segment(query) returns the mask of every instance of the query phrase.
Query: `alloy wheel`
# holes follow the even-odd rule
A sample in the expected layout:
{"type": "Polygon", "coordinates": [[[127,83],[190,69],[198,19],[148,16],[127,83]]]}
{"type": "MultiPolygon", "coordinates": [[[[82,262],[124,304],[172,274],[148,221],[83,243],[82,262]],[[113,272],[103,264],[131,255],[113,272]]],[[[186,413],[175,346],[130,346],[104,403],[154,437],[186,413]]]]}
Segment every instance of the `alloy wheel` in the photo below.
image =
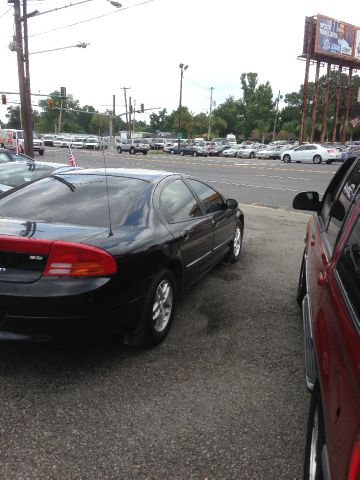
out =
{"type": "Polygon", "coordinates": [[[173,292],[171,282],[167,279],[163,279],[158,286],[155,294],[153,306],[153,317],[152,315],[154,330],[158,333],[163,332],[166,328],[170,320],[173,307],[173,292]]]}

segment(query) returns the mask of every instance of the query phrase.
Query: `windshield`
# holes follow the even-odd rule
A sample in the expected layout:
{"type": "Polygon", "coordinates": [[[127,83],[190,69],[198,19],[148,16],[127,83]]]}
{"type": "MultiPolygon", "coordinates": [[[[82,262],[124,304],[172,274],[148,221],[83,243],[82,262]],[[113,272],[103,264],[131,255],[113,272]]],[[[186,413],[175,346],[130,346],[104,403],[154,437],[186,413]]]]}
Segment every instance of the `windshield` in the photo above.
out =
{"type": "Polygon", "coordinates": [[[43,179],[0,199],[0,207],[1,217],[27,219],[55,223],[73,224],[87,226],[107,227],[109,220],[107,192],[109,192],[111,219],[113,224],[138,224],[140,220],[144,220],[140,213],[141,195],[150,183],[146,181],[132,178],[115,176],[108,176],[108,186],[105,176],[92,174],[80,175],[70,174],[55,175],[43,179]]]}

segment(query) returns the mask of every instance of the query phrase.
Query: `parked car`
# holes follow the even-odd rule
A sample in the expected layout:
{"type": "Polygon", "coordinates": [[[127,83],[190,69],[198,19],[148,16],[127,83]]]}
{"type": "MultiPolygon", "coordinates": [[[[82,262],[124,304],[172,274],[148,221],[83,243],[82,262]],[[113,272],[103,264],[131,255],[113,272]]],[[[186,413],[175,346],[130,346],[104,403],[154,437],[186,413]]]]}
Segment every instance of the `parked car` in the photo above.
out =
{"type": "Polygon", "coordinates": [[[75,168],[65,164],[61,164],[52,162],[34,161],[30,159],[30,161],[16,161],[0,164],[0,193],[8,191],[18,186],[48,175],[55,172],[61,172],[74,169],[75,168]]]}
{"type": "Polygon", "coordinates": [[[292,203],[294,208],[316,212],[308,223],[305,240],[305,248],[301,266],[297,297],[298,304],[302,304],[304,331],[306,384],[311,393],[311,397],[307,436],[304,475],[304,479],[360,479],[360,471],[360,313],[360,157],[353,156],[342,164],[332,179],[321,200],[318,192],[304,192],[297,195],[292,203]]]}
{"type": "Polygon", "coordinates": [[[49,134],[44,134],[42,137],[43,143],[44,141],[44,146],[55,146],[53,145],[55,137],[56,136],[49,134]]]}
{"type": "Polygon", "coordinates": [[[65,135],[57,135],[53,142],[53,146],[56,147],[62,147],[63,145],[63,140],[65,137],[65,135]]]}
{"type": "Polygon", "coordinates": [[[225,150],[227,150],[231,148],[231,146],[230,145],[222,144],[218,144],[214,147],[210,147],[212,148],[208,149],[208,155],[211,156],[221,156],[225,150]]]}
{"type": "Polygon", "coordinates": [[[257,151],[264,149],[267,146],[263,144],[253,144],[249,145],[245,145],[245,148],[243,148],[237,152],[237,156],[240,158],[248,158],[252,159],[256,157],[257,151]]]}
{"type": "Polygon", "coordinates": [[[10,162],[21,161],[30,162],[34,162],[34,159],[22,153],[17,153],[11,150],[5,149],[0,149],[0,164],[10,162]]]}
{"type": "Polygon", "coordinates": [[[61,147],[67,148],[72,146],[72,141],[73,143],[74,137],[69,135],[62,138],[61,147]]]}
{"type": "Polygon", "coordinates": [[[357,154],[360,154],[360,146],[352,146],[350,147],[349,147],[342,152],[341,152],[339,161],[340,160],[342,162],[346,160],[350,157],[357,154]]]}
{"type": "Polygon", "coordinates": [[[292,161],[302,162],[303,161],[311,161],[314,163],[319,164],[323,161],[330,163],[334,161],[339,160],[340,156],[339,152],[332,148],[326,148],[320,145],[316,144],[307,144],[296,147],[292,150],[285,150],[281,156],[281,160],[288,163],[292,161]]]}
{"type": "Polygon", "coordinates": [[[244,146],[240,145],[234,145],[222,151],[223,156],[228,157],[234,157],[238,156],[238,152],[243,149],[244,149],[244,146]]]}
{"type": "Polygon", "coordinates": [[[74,136],[71,142],[71,147],[76,148],[82,149],[86,148],[86,137],[78,137],[74,136]]]}
{"type": "MultiPolygon", "coordinates": [[[[164,146],[162,150],[164,151],[162,152],[173,154],[177,154],[179,149],[179,147],[178,143],[172,143],[174,144],[164,146]]],[[[181,145],[180,146],[181,148],[181,145]]]]}
{"type": "Polygon", "coordinates": [[[179,150],[179,154],[182,156],[187,155],[191,155],[195,157],[200,156],[208,157],[208,153],[207,150],[201,147],[194,145],[181,145],[179,150]]]}
{"type": "Polygon", "coordinates": [[[115,169],[91,169],[55,174],[4,194],[0,198],[0,253],[1,257],[0,288],[1,313],[0,338],[62,338],[78,336],[92,338],[122,332],[129,343],[156,345],[165,338],[170,328],[179,294],[220,261],[236,262],[240,256],[244,226],[244,217],[235,200],[225,198],[211,186],[190,176],[153,170],[115,169]]]}
{"type": "Polygon", "coordinates": [[[280,160],[281,158],[282,153],[286,151],[292,151],[295,147],[296,146],[287,145],[285,146],[276,146],[270,153],[269,159],[276,159],[280,160]]]}
{"type": "Polygon", "coordinates": [[[96,137],[90,137],[86,138],[85,148],[90,149],[96,150],[100,149],[100,140],[96,137]]]}
{"type": "MultiPolygon", "coordinates": [[[[18,145],[23,149],[24,139],[24,135],[23,130],[9,129],[0,129],[0,147],[5,148],[16,151],[18,145]]],[[[38,152],[42,156],[45,152],[43,140],[40,138],[36,132],[33,132],[33,148],[34,152],[38,152]]]]}
{"type": "Polygon", "coordinates": [[[118,143],[117,149],[118,153],[127,152],[131,154],[141,153],[144,155],[146,155],[150,149],[150,145],[148,143],[144,143],[142,139],[123,139],[119,145],[118,143]]]}
{"type": "Polygon", "coordinates": [[[277,148],[273,146],[269,147],[268,145],[268,147],[256,151],[256,157],[260,159],[270,159],[270,155],[273,154],[276,149],[277,148]]]}

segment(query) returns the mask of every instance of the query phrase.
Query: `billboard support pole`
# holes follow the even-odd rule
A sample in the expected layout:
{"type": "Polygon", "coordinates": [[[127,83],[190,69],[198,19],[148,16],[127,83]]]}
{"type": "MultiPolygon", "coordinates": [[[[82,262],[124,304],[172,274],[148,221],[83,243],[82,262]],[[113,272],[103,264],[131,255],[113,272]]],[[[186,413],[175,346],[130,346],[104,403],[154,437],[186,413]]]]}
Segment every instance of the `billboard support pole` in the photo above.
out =
{"type": "Polygon", "coordinates": [[[346,130],[348,122],[349,116],[350,105],[351,95],[351,85],[353,69],[351,66],[349,69],[349,71],[346,94],[345,107],[345,113],[343,118],[342,127],[342,131],[341,142],[345,144],[346,138],[346,130]]]}
{"type": "Polygon", "coordinates": [[[310,143],[313,143],[314,141],[315,122],[316,118],[318,100],[319,90],[319,83],[320,65],[320,61],[318,60],[316,64],[315,84],[313,100],[312,111],[311,119],[310,136],[310,143]]]}
{"type": "Polygon", "coordinates": [[[327,116],[329,100],[330,88],[330,81],[331,63],[328,63],[327,66],[326,83],[326,87],[324,101],[323,111],[322,115],[323,117],[322,121],[322,125],[320,139],[320,144],[324,143],[326,131],[327,131],[327,116]]]}
{"type": "Polygon", "coordinates": [[[335,107],[334,118],[331,142],[334,143],[336,142],[336,137],[337,127],[339,112],[340,96],[341,80],[342,66],[339,66],[337,83],[335,101],[335,107]]]}
{"type": "Polygon", "coordinates": [[[305,132],[305,124],[307,107],[308,91],[308,85],[309,73],[312,45],[311,45],[313,26],[312,18],[309,25],[308,36],[307,47],[306,64],[305,69],[304,88],[303,97],[302,110],[300,130],[299,141],[300,146],[304,142],[305,132]]]}

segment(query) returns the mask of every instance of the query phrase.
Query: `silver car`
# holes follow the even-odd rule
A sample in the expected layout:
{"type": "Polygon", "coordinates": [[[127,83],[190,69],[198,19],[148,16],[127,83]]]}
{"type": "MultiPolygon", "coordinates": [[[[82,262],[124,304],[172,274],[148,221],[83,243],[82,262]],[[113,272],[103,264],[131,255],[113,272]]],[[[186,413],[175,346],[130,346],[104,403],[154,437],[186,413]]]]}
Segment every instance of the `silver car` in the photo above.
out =
{"type": "Polygon", "coordinates": [[[143,153],[145,156],[150,149],[150,145],[142,140],[143,139],[123,139],[119,145],[118,143],[117,149],[118,153],[127,152],[131,153],[129,154],[143,153]]]}

